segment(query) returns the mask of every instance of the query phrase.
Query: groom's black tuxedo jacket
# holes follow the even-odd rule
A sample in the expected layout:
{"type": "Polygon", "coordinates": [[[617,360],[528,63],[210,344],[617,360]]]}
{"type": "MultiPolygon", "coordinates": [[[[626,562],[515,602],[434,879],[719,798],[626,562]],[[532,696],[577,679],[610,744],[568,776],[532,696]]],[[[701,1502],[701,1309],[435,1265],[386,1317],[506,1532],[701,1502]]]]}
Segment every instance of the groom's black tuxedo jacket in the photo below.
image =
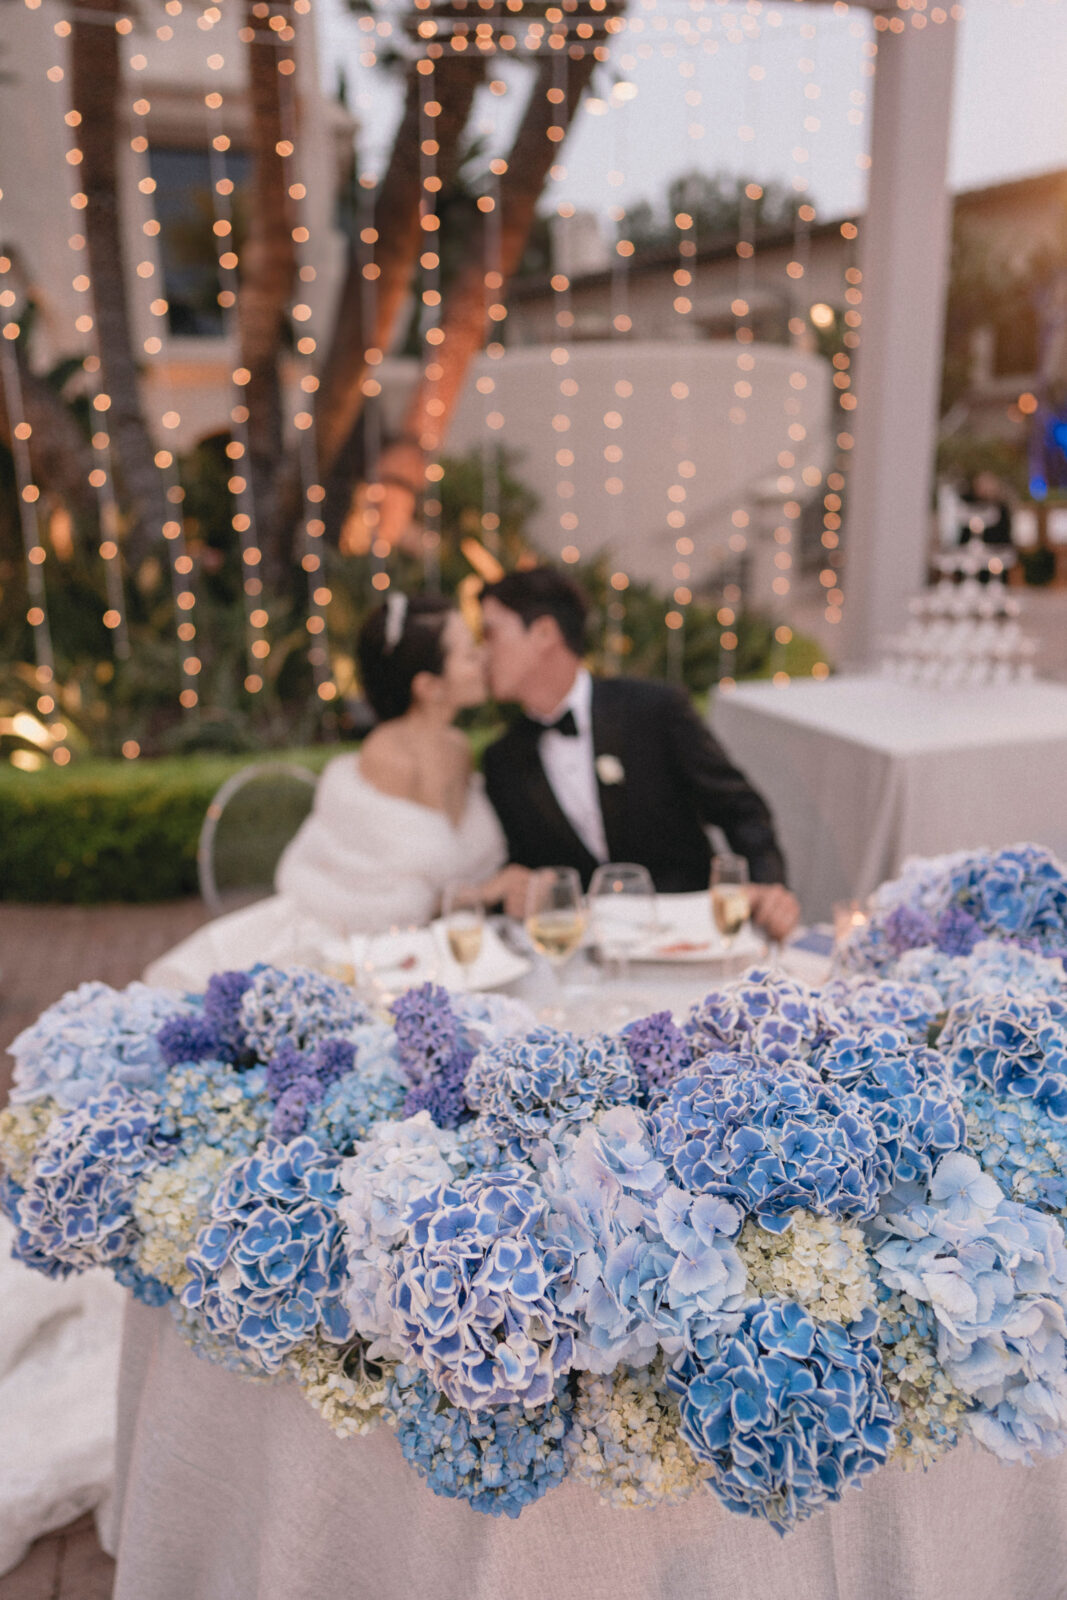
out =
{"type": "MultiPolygon", "coordinates": [[[[698,717],[685,695],[670,687],[644,680],[618,678],[593,681],[592,724],[595,756],[614,755],[625,773],[620,783],[605,783],[598,773],[598,789],[610,859],[646,865],[659,892],[686,892],[708,887],[711,853],[705,825],[720,826],[735,852],[747,858],[754,882],[785,882],[785,868],[768,809],[698,717]]],[[[484,753],[486,790],[505,830],[511,862],[530,867],[574,865],[586,885],[597,863],[576,833],[555,798],[539,756],[539,728],[524,717],[484,753]]]]}

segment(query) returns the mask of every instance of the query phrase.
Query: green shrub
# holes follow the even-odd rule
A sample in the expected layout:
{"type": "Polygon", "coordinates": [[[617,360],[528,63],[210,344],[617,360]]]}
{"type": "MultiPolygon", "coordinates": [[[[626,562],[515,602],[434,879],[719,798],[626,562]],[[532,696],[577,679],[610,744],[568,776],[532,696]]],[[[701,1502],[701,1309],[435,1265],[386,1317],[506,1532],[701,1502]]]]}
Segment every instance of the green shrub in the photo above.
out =
{"type": "MultiPolygon", "coordinates": [[[[134,762],[82,762],[65,769],[50,767],[34,773],[0,769],[0,899],[28,902],[100,903],[109,901],[152,902],[197,893],[196,845],[208,805],[221,784],[255,757],[187,757],[134,762]]],[[[337,747],[324,747],[272,755],[320,770],[337,747]]]]}

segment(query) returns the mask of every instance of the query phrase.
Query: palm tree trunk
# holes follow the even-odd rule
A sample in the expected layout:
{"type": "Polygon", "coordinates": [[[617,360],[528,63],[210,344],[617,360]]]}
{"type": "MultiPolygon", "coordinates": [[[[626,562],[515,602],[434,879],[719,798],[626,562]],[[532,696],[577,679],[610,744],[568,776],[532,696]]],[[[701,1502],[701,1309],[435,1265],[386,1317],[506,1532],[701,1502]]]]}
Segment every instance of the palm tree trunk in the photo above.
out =
{"type": "Polygon", "coordinates": [[[106,418],[131,520],[125,547],[128,564],[137,566],[159,538],[167,513],[162,482],[154,461],[155,448],[145,420],[129,315],[126,263],[121,230],[118,163],[118,106],[121,87],[120,36],[98,20],[100,11],[119,13],[126,8],[117,0],[75,0],[69,55],[73,104],[82,112],[78,138],[83,158],[77,172],[88,201],[83,212],[104,391],[111,401],[106,418]]]}
{"type": "Polygon", "coordinates": [[[253,36],[248,45],[252,167],[245,240],[242,249],[238,320],[240,363],[251,374],[244,388],[248,417],[249,456],[246,464],[252,488],[268,582],[275,586],[283,581],[288,564],[277,517],[276,484],[283,447],[283,396],[279,361],[295,279],[296,253],[292,236],[292,210],[288,198],[286,162],[277,147],[288,135],[282,108],[277,39],[264,8],[248,0],[244,19],[253,36]]]}
{"type": "Polygon", "coordinates": [[[5,394],[0,385],[0,436],[10,448],[15,422],[24,421],[32,428],[29,444],[30,460],[35,482],[49,487],[77,517],[95,518],[97,500],[89,486],[89,474],[97,464],[83,432],[70,408],[49,384],[27,367],[20,346],[26,341],[20,340],[14,345],[19,367],[23,416],[13,419],[8,415],[5,394]]]}
{"type": "MultiPolygon", "coordinates": [[[[423,376],[408,405],[398,437],[383,452],[378,466],[384,496],[379,503],[377,536],[394,545],[407,530],[423,486],[426,454],[439,448],[454,415],[472,361],[483,347],[489,322],[483,230],[476,230],[470,238],[468,251],[447,295],[440,323],[444,336],[435,353],[444,377],[432,384],[423,376]]],[[[598,62],[589,46],[578,61],[569,61],[564,101],[555,106],[546,96],[557,83],[557,64],[553,58],[542,58],[500,185],[500,272],[505,286],[519,267],[550,168],[558,158],[561,141],[548,139],[549,127],[569,129],[579,102],[598,62]]],[[[492,290],[493,301],[502,298],[503,288],[492,290]]]]}
{"type": "MultiPolygon", "coordinates": [[[[365,286],[357,250],[352,250],[317,395],[316,420],[320,474],[326,475],[351,435],[363,404],[362,384],[368,371],[364,352],[369,348],[387,352],[411,285],[424,237],[420,224],[420,116],[425,82],[412,65],[409,69],[404,109],[385,176],[379,187],[373,223],[378,235],[374,259],[379,270],[375,285],[373,325],[367,327],[364,320],[365,286]]],[[[434,124],[436,172],[446,186],[457,163],[460,142],[469,117],[474,96],[485,75],[484,57],[442,56],[436,63],[433,88],[442,109],[434,124]]]]}

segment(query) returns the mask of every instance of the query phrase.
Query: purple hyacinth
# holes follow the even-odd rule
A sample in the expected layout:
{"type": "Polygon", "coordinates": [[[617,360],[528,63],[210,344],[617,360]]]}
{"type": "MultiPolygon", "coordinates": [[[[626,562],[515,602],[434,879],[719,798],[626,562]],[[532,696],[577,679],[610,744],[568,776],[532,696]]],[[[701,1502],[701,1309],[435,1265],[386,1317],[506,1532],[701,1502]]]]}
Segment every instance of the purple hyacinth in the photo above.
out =
{"type": "Polygon", "coordinates": [[[309,1109],[321,1101],[329,1087],[354,1069],[357,1051],[353,1041],[338,1037],[319,1040],[312,1051],[302,1051],[289,1039],[283,1040],[266,1066],[267,1092],[277,1102],[271,1124],[271,1133],[282,1140],[303,1133],[309,1109]]]}
{"type": "Polygon", "coordinates": [[[936,927],[936,941],[939,951],[949,956],[968,956],[985,935],[978,921],[961,907],[952,905],[941,914],[936,927]]]}
{"type": "Polygon", "coordinates": [[[468,1113],[464,1093],[465,1080],[475,1052],[452,1008],[448,992],[440,986],[427,983],[408,991],[392,1004],[398,1051],[402,1068],[413,1085],[405,1101],[405,1116],[425,1109],[440,1127],[455,1128],[468,1113]]]}
{"type": "Polygon", "coordinates": [[[905,904],[896,907],[885,919],[884,932],[895,956],[900,957],[906,950],[932,945],[936,942],[937,930],[931,917],[925,912],[905,904]]]}
{"type": "Polygon", "coordinates": [[[185,1063],[216,1059],[217,1041],[214,1029],[201,1013],[177,1015],[167,1020],[160,1029],[157,1035],[158,1046],[168,1067],[173,1067],[185,1063]]]}
{"type": "Polygon", "coordinates": [[[241,1020],[241,999],[253,981],[254,973],[241,971],[225,971],[213,975],[208,982],[204,997],[203,1014],[205,1022],[212,1028],[216,1040],[215,1058],[235,1064],[247,1064],[249,1049],[246,1031],[241,1020]]]}
{"type": "Polygon", "coordinates": [[[669,1010],[662,1010],[629,1024],[623,1031],[623,1039],[638,1077],[642,1093],[647,1098],[666,1090],[672,1079],[691,1065],[693,1057],[689,1041],[675,1023],[669,1010]]]}

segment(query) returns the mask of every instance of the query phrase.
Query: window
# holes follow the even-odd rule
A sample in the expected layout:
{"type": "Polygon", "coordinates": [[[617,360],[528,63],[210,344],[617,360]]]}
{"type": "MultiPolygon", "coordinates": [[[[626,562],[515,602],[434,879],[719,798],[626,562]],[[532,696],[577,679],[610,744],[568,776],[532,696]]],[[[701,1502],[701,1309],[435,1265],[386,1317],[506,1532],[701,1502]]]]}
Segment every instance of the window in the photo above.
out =
{"type": "MultiPolygon", "coordinates": [[[[213,232],[212,175],[209,153],[206,148],[153,147],[150,156],[151,176],[156,180],[155,211],[160,224],[159,246],[164,280],[164,291],[169,304],[168,327],[173,336],[200,338],[220,337],[224,331],[224,313],[217,301],[221,286],[218,264],[218,242],[213,232]]],[[[230,201],[235,233],[235,248],[240,252],[241,220],[250,163],[245,152],[228,151],[224,172],[236,185],[230,201]]]]}

